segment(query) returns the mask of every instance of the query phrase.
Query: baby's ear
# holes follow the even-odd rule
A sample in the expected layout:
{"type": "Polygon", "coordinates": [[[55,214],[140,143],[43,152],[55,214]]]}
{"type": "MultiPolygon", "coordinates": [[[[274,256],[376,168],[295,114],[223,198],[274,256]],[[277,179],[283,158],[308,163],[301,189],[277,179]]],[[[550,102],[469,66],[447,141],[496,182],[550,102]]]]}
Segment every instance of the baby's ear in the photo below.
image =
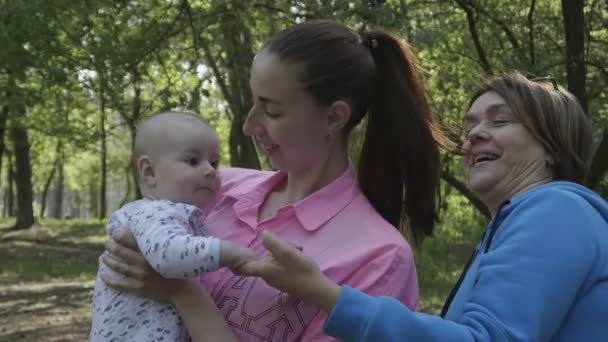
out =
{"type": "Polygon", "coordinates": [[[143,155],[138,158],[136,165],[137,165],[137,171],[140,181],[151,187],[155,187],[156,183],[155,171],[153,166],[152,161],[149,156],[143,155]]]}

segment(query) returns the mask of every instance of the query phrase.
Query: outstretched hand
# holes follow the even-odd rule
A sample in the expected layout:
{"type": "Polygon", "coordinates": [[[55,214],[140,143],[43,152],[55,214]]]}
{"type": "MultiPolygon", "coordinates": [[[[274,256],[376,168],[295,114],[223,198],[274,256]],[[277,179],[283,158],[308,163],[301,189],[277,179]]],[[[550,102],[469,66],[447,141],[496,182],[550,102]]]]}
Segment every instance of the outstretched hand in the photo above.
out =
{"type": "Polygon", "coordinates": [[[263,242],[268,254],[260,259],[247,262],[242,265],[236,270],[239,274],[247,276],[258,276],[271,286],[298,297],[307,303],[318,305],[327,312],[331,311],[338,299],[341,288],[325,276],[314,261],[305,255],[301,248],[279,239],[266,230],[262,235],[263,242]]]}

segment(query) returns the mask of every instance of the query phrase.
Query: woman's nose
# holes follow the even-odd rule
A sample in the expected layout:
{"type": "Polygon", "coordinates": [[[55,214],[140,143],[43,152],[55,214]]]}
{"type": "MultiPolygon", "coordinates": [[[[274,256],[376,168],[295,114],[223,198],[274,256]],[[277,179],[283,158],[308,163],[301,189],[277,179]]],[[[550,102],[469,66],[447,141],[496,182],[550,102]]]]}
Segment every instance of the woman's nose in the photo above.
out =
{"type": "Polygon", "coordinates": [[[248,113],[243,124],[242,130],[245,135],[250,136],[255,136],[257,132],[255,127],[259,127],[259,124],[257,124],[255,116],[255,112],[256,110],[255,106],[253,106],[248,113]]]}
{"type": "Polygon", "coordinates": [[[487,140],[489,136],[489,133],[482,124],[478,124],[471,128],[467,134],[467,140],[471,142],[472,143],[487,140]]]}

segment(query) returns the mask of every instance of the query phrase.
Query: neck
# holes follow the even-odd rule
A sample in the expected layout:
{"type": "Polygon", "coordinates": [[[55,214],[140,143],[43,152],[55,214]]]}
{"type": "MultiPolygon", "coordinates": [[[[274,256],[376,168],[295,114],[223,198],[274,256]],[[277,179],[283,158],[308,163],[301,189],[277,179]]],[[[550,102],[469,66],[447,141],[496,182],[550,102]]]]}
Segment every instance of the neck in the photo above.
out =
{"type": "Polygon", "coordinates": [[[330,151],[324,161],[308,169],[300,171],[294,171],[288,172],[286,185],[282,191],[285,197],[286,203],[293,203],[303,199],[309,195],[329,184],[342,175],[350,165],[347,157],[346,148],[344,148],[339,151],[330,151]]]}
{"type": "Polygon", "coordinates": [[[140,184],[140,189],[142,196],[143,199],[154,200],[158,200],[159,198],[154,192],[153,190],[144,185],[140,184]]]}
{"type": "Polygon", "coordinates": [[[529,177],[523,180],[514,181],[503,188],[512,190],[494,194],[495,195],[480,196],[482,200],[487,205],[493,219],[496,215],[498,210],[502,204],[516,196],[536,187],[552,181],[552,176],[548,174],[542,174],[544,175],[539,175],[530,179],[529,177]]]}

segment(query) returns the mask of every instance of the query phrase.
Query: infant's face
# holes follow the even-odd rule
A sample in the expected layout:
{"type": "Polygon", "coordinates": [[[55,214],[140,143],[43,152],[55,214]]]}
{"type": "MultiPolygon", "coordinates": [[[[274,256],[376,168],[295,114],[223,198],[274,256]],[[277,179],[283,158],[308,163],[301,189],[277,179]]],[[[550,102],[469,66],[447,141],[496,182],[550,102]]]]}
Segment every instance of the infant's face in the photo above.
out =
{"type": "Polygon", "coordinates": [[[220,188],[221,181],[218,169],[220,156],[219,149],[219,143],[217,135],[211,128],[206,127],[202,131],[200,127],[188,127],[173,135],[167,152],[160,157],[155,167],[157,181],[156,186],[157,196],[176,202],[185,203],[201,207],[207,205],[220,188]]]}

